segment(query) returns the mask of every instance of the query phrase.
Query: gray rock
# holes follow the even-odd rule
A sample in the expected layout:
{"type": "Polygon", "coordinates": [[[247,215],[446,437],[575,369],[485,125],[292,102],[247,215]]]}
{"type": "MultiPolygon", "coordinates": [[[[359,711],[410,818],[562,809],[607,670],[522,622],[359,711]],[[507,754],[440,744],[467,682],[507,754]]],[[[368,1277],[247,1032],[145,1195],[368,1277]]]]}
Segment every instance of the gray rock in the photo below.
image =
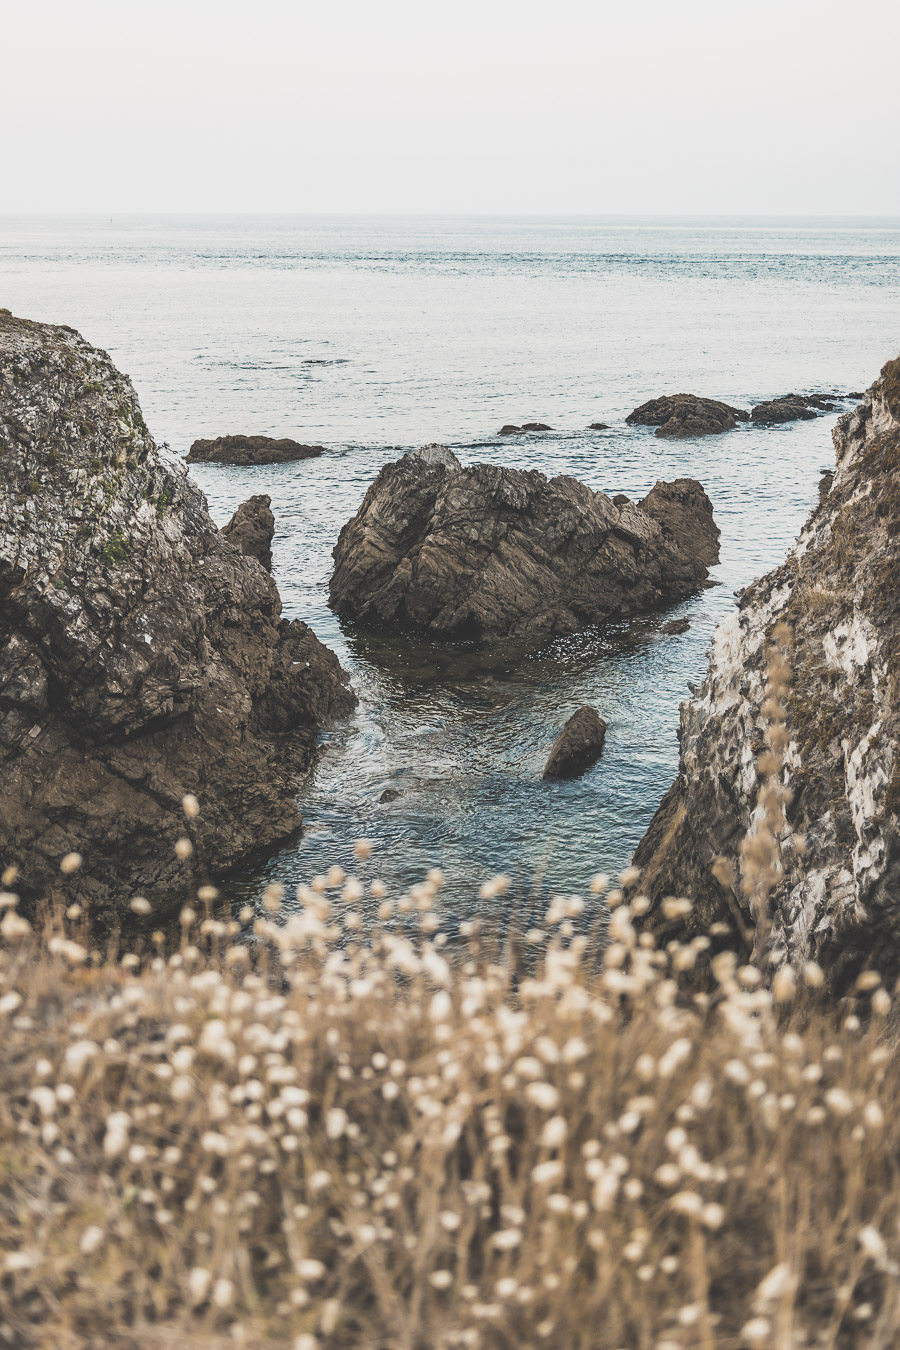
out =
{"type": "Polygon", "coordinates": [[[714,400],[690,394],[676,394],[651,400],[639,406],[626,419],[627,424],[657,427],[656,437],[682,439],[720,433],[734,428],[737,422],[749,420],[748,412],[714,400]]]}
{"type": "Polygon", "coordinates": [[[303,622],[283,620],[276,584],[214,527],[203,497],[177,460],[168,464],[152,441],[130,381],[72,329],[27,322],[0,310],[0,774],[0,860],[19,866],[24,893],[34,895],[59,882],[59,859],[70,850],[82,853],[85,865],[67,885],[104,914],[121,912],[135,888],[159,903],[183,902],[189,873],[173,854],[173,843],[186,829],[180,806],[184,793],[196,793],[203,809],[194,824],[198,874],[220,874],[247,854],[291,835],[301,823],[295,800],[300,776],[315,756],[316,733],[330,718],[348,713],[356,702],[338,662],[303,622]]]}
{"type": "Polygon", "coordinates": [[[611,498],[567,476],[548,480],[542,473],[481,464],[463,468],[449,450],[439,459],[431,452],[410,454],[382,468],[355,517],[343,527],[334,551],[335,566],[330,585],[330,604],[339,614],[378,628],[415,630],[446,637],[498,641],[511,637],[534,642],[663,606],[696,591],[718,558],[718,535],[710,503],[701,485],[692,478],[657,484],[641,503],[611,498]]]}
{"type": "MultiPolygon", "coordinates": [[[[751,415],[753,423],[764,425],[773,425],[798,420],[813,420],[818,415],[817,406],[811,399],[794,394],[789,394],[754,406],[751,415]]],[[[828,405],[829,410],[834,405],[828,405]]]]}
{"type": "Polygon", "coordinates": [[[582,775],[601,755],[604,746],[607,724],[590,706],[582,706],[568,720],[553,745],[542,775],[543,779],[556,778],[572,778],[582,775]]]}
{"type": "Polygon", "coordinates": [[[678,635],[682,634],[690,629],[690,621],[685,617],[669,621],[661,625],[660,632],[665,635],[678,635]]]}
{"type": "Polygon", "coordinates": [[[270,572],[272,567],[272,544],[275,528],[275,520],[270,508],[272,499],[267,495],[253,495],[239,507],[231,519],[223,528],[222,533],[247,556],[256,558],[270,572]]]}
{"type": "Polygon", "coordinates": [[[736,915],[752,943],[755,915],[741,885],[741,844],[751,826],[759,789],[757,761],[766,744],[766,657],[776,623],[790,631],[793,679],[785,700],[788,745],[781,777],[791,794],[786,827],[777,843],[782,874],[769,898],[771,952],[795,965],[814,958],[826,969],[833,992],[846,990],[864,962],[880,970],[891,987],[900,970],[900,604],[900,359],[889,361],[864,402],[839,420],[833,434],[836,456],[834,477],[784,564],[741,592],[738,609],[716,630],[706,682],[681,709],[680,770],[634,856],[653,907],[649,922],[661,922],[660,901],[669,894],[691,896],[695,905],[679,935],[706,934],[718,923],[737,934],[736,915]],[[732,869],[733,885],[716,865],[719,857],[732,869]]]}

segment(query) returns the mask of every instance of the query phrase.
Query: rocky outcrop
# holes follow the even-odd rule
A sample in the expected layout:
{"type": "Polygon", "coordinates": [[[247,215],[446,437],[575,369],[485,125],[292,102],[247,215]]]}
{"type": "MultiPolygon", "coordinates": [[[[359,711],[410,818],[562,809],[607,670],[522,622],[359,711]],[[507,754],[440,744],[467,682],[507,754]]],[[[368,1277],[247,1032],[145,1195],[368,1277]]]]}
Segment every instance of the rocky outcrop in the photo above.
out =
{"type": "Polygon", "coordinates": [[[609,424],[602,422],[592,422],[587,429],[594,431],[599,431],[609,429],[609,424]]]}
{"type": "Polygon", "coordinates": [[[749,420],[748,412],[714,400],[689,394],[677,394],[651,400],[639,406],[626,419],[627,424],[658,427],[654,435],[663,438],[682,439],[720,433],[734,428],[737,422],[749,420]]]}
{"type": "Polygon", "coordinates": [[[185,827],[179,806],[184,793],[196,793],[203,809],[195,824],[198,870],[218,874],[249,852],[290,835],[300,823],[294,798],[299,774],[313,760],[316,732],[330,718],[348,712],[356,702],[338,662],[304,623],[282,620],[279,595],[272,579],[213,525],[203,498],[178,461],[166,462],[147,431],[133,387],[108,358],[69,328],[25,322],[2,310],[0,317],[0,818],[0,861],[19,866],[24,894],[39,894],[59,881],[59,859],[71,850],[83,854],[82,872],[67,882],[98,910],[124,906],[133,886],[154,901],[185,897],[188,873],[172,849],[185,827]]]}
{"type": "Polygon", "coordinates": [[[222,529],[222,533],[246,556],[255,558],[270,572],[272,567],[272,542],[275,530],[275,522],[271,507],[271,499],[267,494],[253,495],[239,507],[230,520],[222,529]]]}
{"type": "Polygon", "coordinates": [[[324,453],[323,447],[302,444],[288,438],[275,439],[264,436],[228,435],[212,439],[199,439],[194,441],[186,457],[188,463],[208,462],[242,466],[290,462],[319,456],[324,453]]]}
{"type": "Polygon", "coordinates": [[[817,417],[820,412],[833,412],[838,407],[835,399],[818,395],[805,396],[792,393],[755,405],[751,413],[751,419],[755,424],[772,425],[798,420],[811,420],[817,417]]]}
{"type": "Polygon", "coordinates": [[[340,531],[329,598],[337,613],[375,627],[416,630],[447,637],[497,641],[508,637],[536,641],[662,606],[697,590],[718,558],[718,534],[709,500],[700,484],[691,478],[658,484],[638,505],[623,497],[613,499],[569,477],[546,478],[542,473],[478,464],[465,468],[446,447],[428,446],[383,467],[355,517],[340,531]]]}
{"type": "Polygon", "coordinates": [[[542,775],[544,779],[578,777],[600,758],[604,746],[607,724],[594,709],[588,706],[582,706],[567,721],[552,747],[542,775]]]}
{"type": "Polygon", "coordinates": [[[750,942],[759,917],[742,884],[752,877],[765,834],[759,774],[773,774],[788,796],[785,825],[777,830],[772,891],[760,920],[771,928],[766,948],[775,961],[819,961],[837,992],[846,987],[863,964],[870,964],[892,980],[900,971],[900,549],[900,359],[888,363],[860,406],[840,419],[833,434],[836,453],[835,475],[784,564],[742,592],[737,610],[715,633],[707,680],[681,712],[680,772],[634,856],[652,901],[651,922],[665,922],[664,896],[689,895],[696,902],[683,931],[708,934],[719,924],[750,942]],[[778,698],[766,691],[767,650],[774,636],[789,634],[790,685],[778,698]],[[782,756],[767,757],[767,740],[783,714],[786,744],[782,756]]]}

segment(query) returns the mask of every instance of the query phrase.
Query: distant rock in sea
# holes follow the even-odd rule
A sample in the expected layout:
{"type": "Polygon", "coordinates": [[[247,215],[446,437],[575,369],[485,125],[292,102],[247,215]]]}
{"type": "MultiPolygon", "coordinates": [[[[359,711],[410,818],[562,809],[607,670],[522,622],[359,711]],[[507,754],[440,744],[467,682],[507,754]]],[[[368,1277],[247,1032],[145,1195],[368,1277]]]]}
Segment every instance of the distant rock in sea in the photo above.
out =
{"type": "Polygon", "coordinates": [[[540,432],[551,431],[554,429],[546,424],[539,422],[528,422],[521,425],[509,424],[505,424],[500,430],[498,434],[502,436],[532,432],[540,432]]]}
{"type": "Polygon", "coordinates": [[[639,406],[626,419],[627,424],[657,427],[656,436],[663,438],[683,439],[721,433],[734,428],[738,421],[747,421],[750,416],[748,412],[714,400],[690,394],[677,394],[653,399],[639,406]]]}
{"type": "Polygon", "coordinates": [[[830,412],[836,410],[836,399],[820,396],[805,396],[792,393],[755,405],[750,416],[755,424],[772,425],[798,420],[810,420],[815,418],[819,412],[830,412]]]}
{"type": "Polygon", "coordinates": [[[479,463],[465,468],[446,447],[428,446],[383,467],[355,517],[344,526],[334,550],[335,565],[330,585],[330,604],[339,614],[375,627],[417,631],[459,639],[541,641],[611,619],[631,616],[682,599],[703,584],[718,556],[718,530],[703,486],[692,478],[658,483],[638,505],[621,496],[615,500],[567,476],[548,479],[542,474],[479,463]]]}
{"type": "Polygon", "coordinates": [[[82,854],[83,867],[66,880],[66,893],[84,898],[94,915],[122,915],[136,889],[160,906],[183,903],[193,867],[177,859],[173,844],[186,830],[181,798],[196,793],[202,810],[192,823],[197,877],[220,874],[251,852],[289,837],[302,822],[295,799],[301,775],[315,758],[317,733],[328,721],[351,711],[356,701],[337,659],[303,622],[284,620],[273,578],[238,549],[264,553],[271,517],[265,496],[244,504],[224,536],[210,518],[204,498],[179,462],[171,463],[157,451],[128,378],[70,328],[27,322],[0,310],[0,810],[0,860],[19,867],[22,895],[37,897],[60,885],[59,860],[70,851],[82,854]]]}
{"type": "Polygon", "coordinates": [[[597,431],[609,429],[609,424],[602,422],[592,422],[587,429],[597,431]]]}
{"type": "Polygon", "coordinates": [[[256,558],[270,572],[272,567],[272,542],[275,530],[275,520],[271,510],[271,498],[266,494],[252,496],[240,506],[222,530],[223,534],[239,547],[244,555],[256,558]]]}
{"type": "Polygon", "coordinates": [[[212,439],[198,439],[193,442],[185,460],[190,463],[217,463],[241,466],[270,464],[288,462],[321,456],[324,452],[324,447],[302,444],[287,438],[275,439],[259,435],[228,435],[212,439]]]}
{"type": "Polygon", "coordinates": [[[757,913],[742,885],[764,854],[772,885],[759,931],[771,925],[758,959],[768,969],[787,960],[799,971],[811,959],[825,969],[832,997],[849,990],[863,967],[879,972],[890,990],[900,973],[900,618],[897,582],[900,571],[900,358],[889,362],[861,404],[840,418],[833,433],[835,472],[785,562],[740,593],[737,610],[716,629],[705,683],[681,709],[680,770],[635,854],[643,888],[653,903],[648,922],[664,927],[667,940],[714,935],[746,956],[758,940],[757,913]],[[777,779],[788,793],[784,823],[765,844],[759,794],[771,719],[779,701],[783,709],[784,748],[777,779]],[[769,653],[774,636],[790,671],[776,676],[777,698],[767,688],[769,653]],[[663,913],[663,900],[669,895],[688,896],[694,908],[675,925],[663,913]],[[752,847],[744,858],[740,846],[749,833],[752,847]]]}
{"type": "Polygon", "coordinates": [[[607,725],[594,708],[582,706],[567,721],[552,747],[542,775],[543,779],[562,778],[573,778],[581,775],[601,756],[605,741],[607,725]]]}

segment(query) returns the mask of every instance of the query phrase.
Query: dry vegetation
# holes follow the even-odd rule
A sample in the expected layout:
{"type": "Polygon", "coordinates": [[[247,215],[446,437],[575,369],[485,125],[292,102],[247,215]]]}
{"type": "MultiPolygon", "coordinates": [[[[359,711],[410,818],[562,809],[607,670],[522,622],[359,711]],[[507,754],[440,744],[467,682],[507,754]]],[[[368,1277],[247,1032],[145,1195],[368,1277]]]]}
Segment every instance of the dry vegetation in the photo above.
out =
{"type": "Polygon", "coordinates": [[[894,1347],[900,1340],[900,1071],[890,1032],[892,997],[871,971],[860,976],[854,999],[826,1008],[819,967],[793,971],[768,949],[767,897],[777,877],[785,795],[777,784],[789,669],[775,651],[770,666],[770,728],[756,824],[743,854],[743,883],[755,906],[752,964],[715,947],[723,932],[679,940],[690,904],[667,900],[661,937],[638,930],[648,907],[632,869],[614,890],[596,877],[592,905],[610,918],[602,940],[585,928],[590,907],[574,897],[552,899],[542,928],[490,951],[472,922],[452,949],[441,930],[438,872],[404,896],[388,896],[361,841],[359,878],[334,869],[289,899],[269,887],[258,916],[211,917],[215,893],[202,886],[182,915],[179,940],[119,955],[93,950],[78,904],[65,905],[65,880],[79,859],[64,858],[60,898],[35,925],[21,918],[9,871],[0,909],[0,1344],[14,1347],[341,1350],[723,1350],[759,1347],[894,1347]],[[362,906],[377,908],[378,926],[360,937],[362,906]],[[698,962],[710,971],[705,989],[684,985],[698,962]]]}
{"type": "MultiPolygon", "coordinates": [[[[142,1346],[427,1347],[675,1348],[762,1346],[894,1346],[900,1334],[897,1275],[900,1261],[900,1081],[886,1029],[891,997],[864,975],[858,1009],[827,1014],[816,1006],[820,972],[780,973],[771,992],[727,951],[714,959],[715,991],[682,999],[674,977],[690,967],[709,939],[659,948],[631,922],[645,905],[631,890],[609,892],[611,940],[598,967],[588,969],[589,938],[574,932],[583,904],[558,898],[527,946],[541,955],[530,973],[510,948],[490,959],[474,932],[448,962],[436,915],[437,873],[394,906],[376,882],[364,886],[381,903],[382,930],[355,940],[364,882],[335,872],[301,890],[294,911],[257,920],[250,944],[234,924],[186,911],[177,950],[115,960],[90,950],[76,905],[38,931],[27,926],[7,894],[0,961],[0,1160],[0,1342],[14,1346],[142,1346]]],[[[685,908],[668,905],[674,933],[685,908]]]]}

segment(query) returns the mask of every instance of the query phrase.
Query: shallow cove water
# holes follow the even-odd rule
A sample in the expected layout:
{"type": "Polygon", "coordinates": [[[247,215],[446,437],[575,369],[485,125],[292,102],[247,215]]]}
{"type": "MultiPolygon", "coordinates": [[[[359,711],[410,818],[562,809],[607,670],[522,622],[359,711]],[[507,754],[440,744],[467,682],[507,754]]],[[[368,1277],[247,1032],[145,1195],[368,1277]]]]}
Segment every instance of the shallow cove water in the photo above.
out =
{"type": "Polygon", "coordinates": [[[25,316],[74,325],[132,375],[153,434],[183,454],[195,437],[241,432],[289,435],[326,444],[324,457],[295,464],[251,468],[191,467],[219,524],[251,493],[269,492],[277,521],[275,571],[287,615],[307,619],[347,666],[361,701],[356,717],[326,734],[323,757],[299,795],[307,823],[302,839],[245,871],[235,884],[244,893],[275,877],[290,887],[336,862],[351,870],[353,840],[371,837],[376,853],[367,870],[403,887],[437,864],[447,872],[444,906],[461,917],[483,908],[493,920],[530,905],[550,890],[583,892],[592,873],[624,866],[677,768],[678,707],[690,681],[702,680],[712,627],[733,607],[733,591],[781,560],[816,498],[820,470],[832,466],[831,416],[769,429],[743,426],[722,436],[673,443],[623,423],[633,406],[662,392],[696,392],[743,406],[784,393],[863,389],[900,346],[900,221],[145,218],[27,220],[0,218],[0,303],[25,316]],[[697,476],[712,498],[723,549],[712,587],[665,613],[567,638],[538,651],[483,650],[366,633],[341,624],[326,606],[332,544],[384,461],[431,440],[447,444],[462,458],[572,475],[596,488],[640,498],[658,478],[697,476]],[[604,758],[579,781],[547,784],[539,778],[551,741],[580,703],[595,705],[609,725],[604,758]],[[479,902],[478,883],[499,870],[515,878],[509,899],[479,902]],[[502,423],[547,421],[553,433],[498,438],[502,423]],[[690,631],[665,637],[661,623],[685,615],[690,631]]]}

